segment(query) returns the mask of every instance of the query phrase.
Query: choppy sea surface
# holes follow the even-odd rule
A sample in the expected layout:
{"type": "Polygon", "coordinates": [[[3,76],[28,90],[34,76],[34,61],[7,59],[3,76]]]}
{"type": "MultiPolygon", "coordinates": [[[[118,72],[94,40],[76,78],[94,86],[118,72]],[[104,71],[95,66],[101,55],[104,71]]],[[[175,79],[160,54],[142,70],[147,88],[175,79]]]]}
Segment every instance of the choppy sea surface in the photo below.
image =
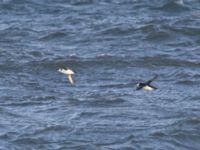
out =
{"type": "Polygon", "coordinates": [[[200,150],[200,1],[196,0],[64,0],[0,0],[0,150],[7,150],[200,150]],[[153,91],[136,91],[136,82],[151,79],[154,75],[158,75],[158,79],[151,83],[159,89],[153,91]],[[57,70],[66,66],[71,67],[75,72],[75,77],[76,86],[70,86],[66,76],[61,74],[57,70]]]}

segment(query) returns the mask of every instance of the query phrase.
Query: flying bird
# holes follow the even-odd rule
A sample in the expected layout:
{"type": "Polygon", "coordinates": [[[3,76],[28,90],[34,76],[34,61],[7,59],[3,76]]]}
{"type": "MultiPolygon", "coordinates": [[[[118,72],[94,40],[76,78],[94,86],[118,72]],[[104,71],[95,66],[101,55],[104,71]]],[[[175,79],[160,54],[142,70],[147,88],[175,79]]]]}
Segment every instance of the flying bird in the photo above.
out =
{"type": "Polygon", "coordinates": [[[157,80],[157,75],[155,76],[151,79],[145,82],[141,82],[137,83],[137,87],[136,90],[140,90],[141,89],[150,91],[154,90],[158,89],[157,88],[151,85],[151,81],[152,83],[156,78],[157,80]]]}
{"type": "Polygon", "coordinates": [[[69,81],[71,85],[74,85],[75,84],[72,76],[75,74],[74,71],[67,67],[67,69],[58,69],[58,72],[62,73],[66,75],[67,75],[69,81]]]}

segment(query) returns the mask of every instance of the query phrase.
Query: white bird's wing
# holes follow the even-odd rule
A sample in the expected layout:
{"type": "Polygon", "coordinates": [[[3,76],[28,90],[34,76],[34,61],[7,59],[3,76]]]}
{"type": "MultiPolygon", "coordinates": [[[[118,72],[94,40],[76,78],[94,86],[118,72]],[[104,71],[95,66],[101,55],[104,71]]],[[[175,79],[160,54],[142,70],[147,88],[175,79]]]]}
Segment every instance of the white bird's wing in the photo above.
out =
{"type": "Polygon", "coordinates": [[[73,80],[72,75],[68,75],[69,82],[73,85],[74,85],[74,81],[73,80]]]}

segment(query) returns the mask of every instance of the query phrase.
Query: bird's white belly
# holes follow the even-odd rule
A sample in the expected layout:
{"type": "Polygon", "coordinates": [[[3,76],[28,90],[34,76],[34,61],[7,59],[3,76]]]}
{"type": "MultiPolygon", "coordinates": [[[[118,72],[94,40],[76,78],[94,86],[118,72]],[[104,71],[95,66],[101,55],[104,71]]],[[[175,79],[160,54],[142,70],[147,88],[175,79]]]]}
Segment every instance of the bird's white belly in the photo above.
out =
{"type": "Polygon", "coordinates": [[[150,91],[154,90],[152,87],[148,86],[144,86],[143,89],[146,90],[150,91]]]}

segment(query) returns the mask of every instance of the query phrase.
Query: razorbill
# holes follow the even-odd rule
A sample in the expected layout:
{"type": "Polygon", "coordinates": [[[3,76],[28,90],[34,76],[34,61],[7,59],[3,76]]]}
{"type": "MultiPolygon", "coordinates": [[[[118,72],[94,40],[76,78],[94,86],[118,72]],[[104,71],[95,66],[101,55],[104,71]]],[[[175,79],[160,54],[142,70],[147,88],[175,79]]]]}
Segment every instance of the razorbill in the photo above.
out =
{"type": "Polygon", "coordinates": [[[150,85],[152,81],[154,81],[157,77],[157,75],[155,76],[151,79],[146,82],[139,82],[137,85],[136,91],[137,90],[143,89],[146,90],[151,91],[157,89],[157,88],[151,85],[150,85]]]}
{"type": "Polygon", "coordinates": [[[72,86],[73,84],[74,86],[74,81],[72,77],[75,73],[74,72],[74,71],[67,67],[67,69],[58,69],[58,72],[62,73],[66,75],[67,75],[68,79],[72,86]]]}

